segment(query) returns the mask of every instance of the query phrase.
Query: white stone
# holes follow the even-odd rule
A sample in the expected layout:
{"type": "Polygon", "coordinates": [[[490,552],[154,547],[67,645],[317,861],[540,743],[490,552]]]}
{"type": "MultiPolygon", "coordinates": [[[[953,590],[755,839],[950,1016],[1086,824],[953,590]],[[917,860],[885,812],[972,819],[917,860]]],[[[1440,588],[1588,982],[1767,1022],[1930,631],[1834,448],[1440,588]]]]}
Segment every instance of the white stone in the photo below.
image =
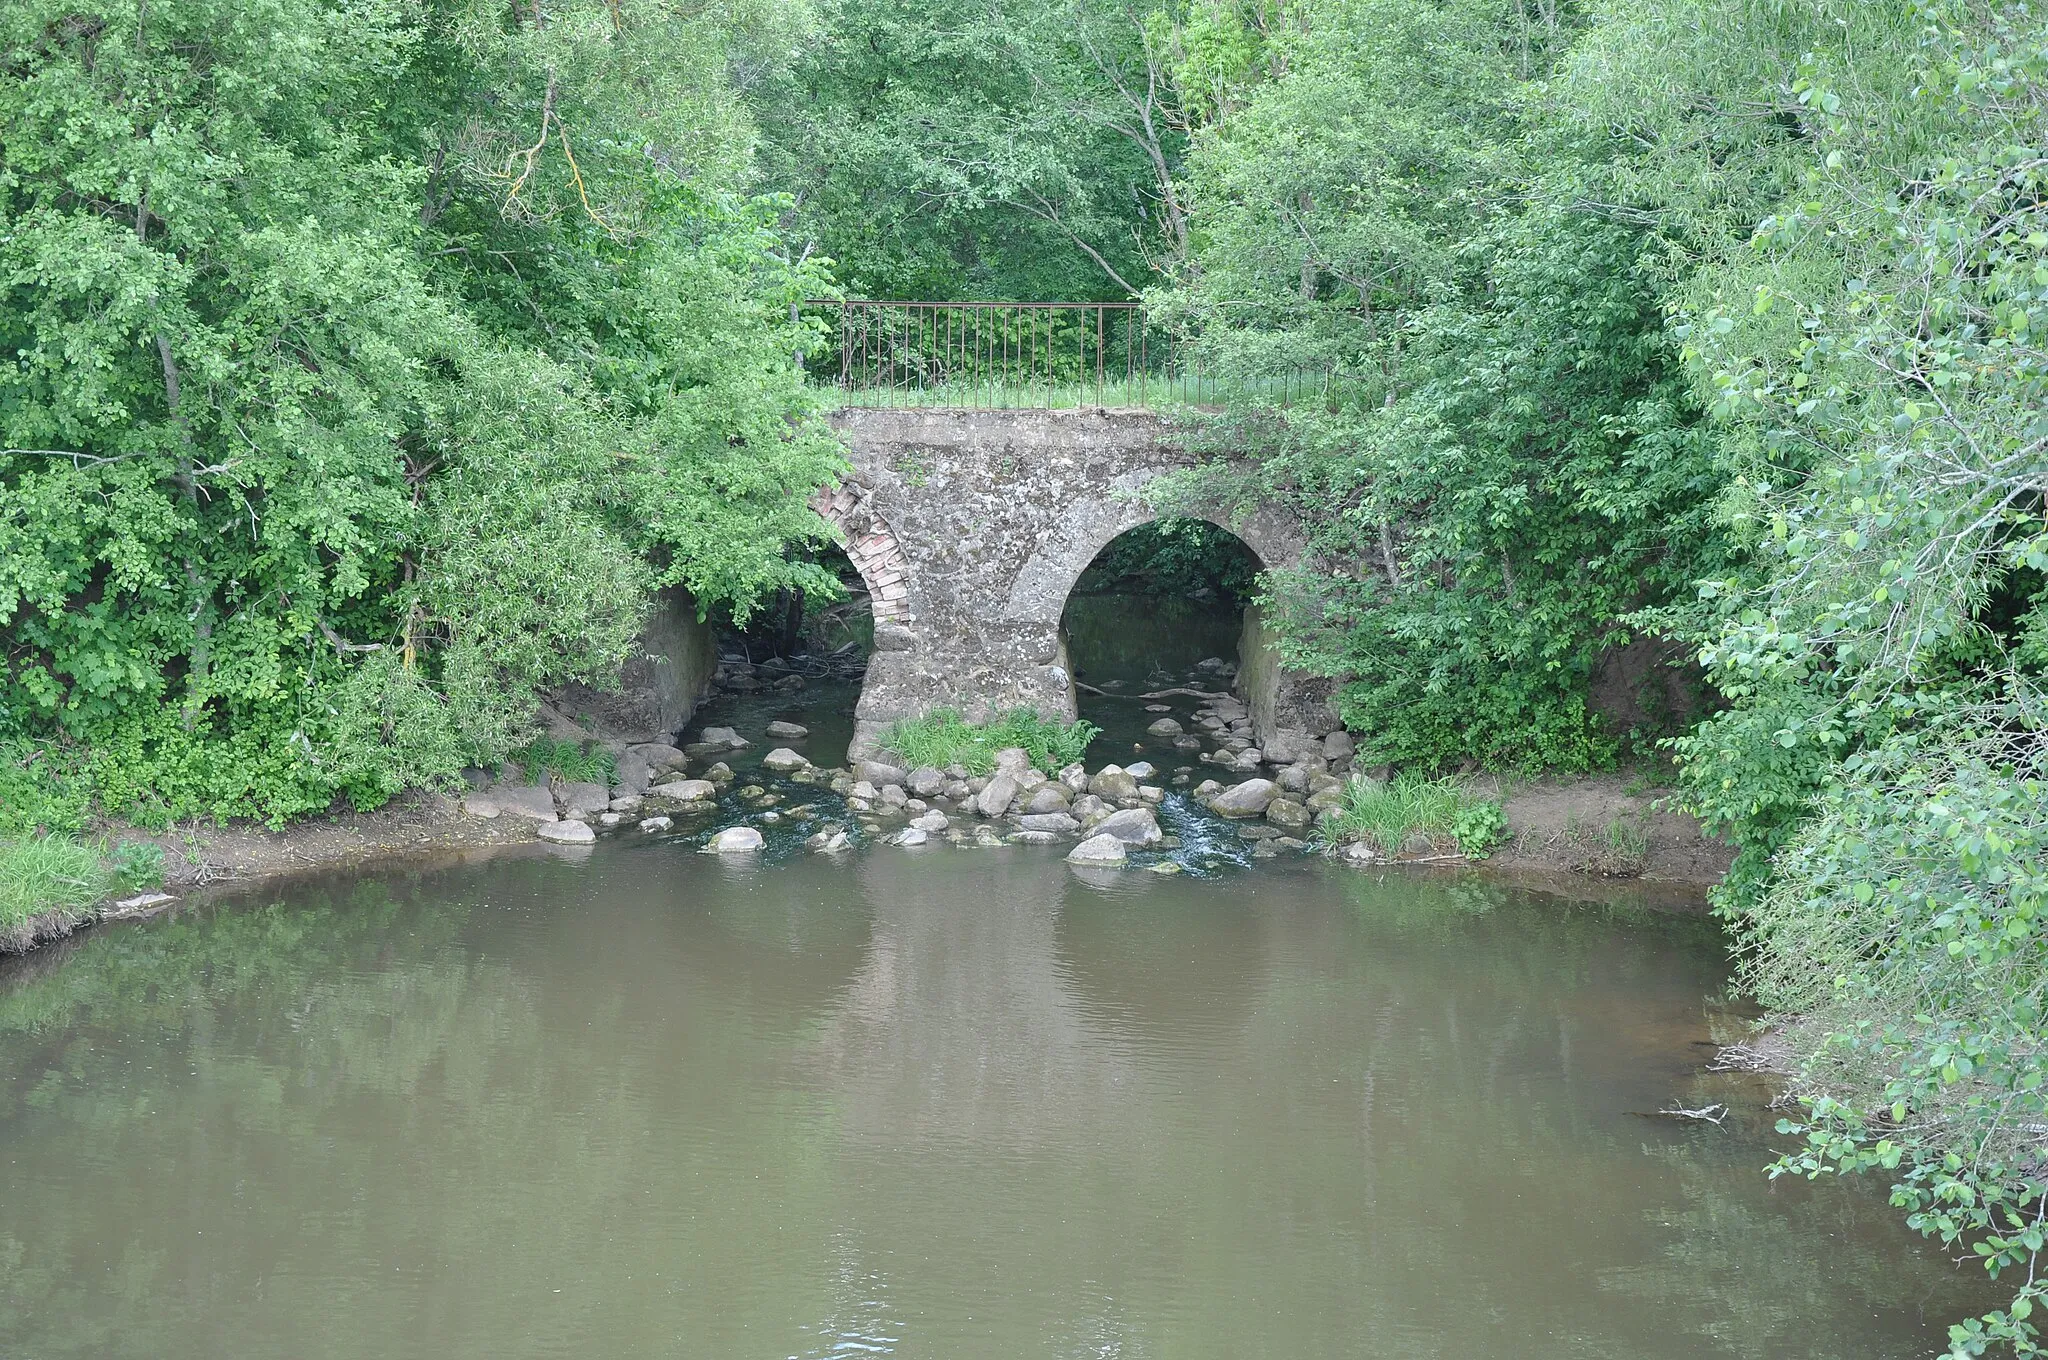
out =
{"type": "Polygon", "coordinates": [[[641,820],[637,827],[640,831],[648,833],[666,832],[672,829],[673,825],[672,818],[658,815],[641,820]]]}
{"type": "Polygon", "coordinates": [[[542,840],[565,844],[587,844],[595,841],[597,835],[587,824],[573,819],[539,824],[536,833],[542,840]]]}
{"type": "Polygon", "coordinates": [[[800,754],[786,747],[777,747],[761,759],[764,768],[779,773],[790,773],[807,768],[811,762],[800,754]]]}
{"type": "Polygon", "coordinates": [[[700,802],[716,798],[717,788],[711,781],[702,779],[673,781],[651,788],[648,795],[680,802],[700,802]]]}
{"type": "Polygon", "coordinates": [[[1128,859],[1125,843],[1114,835],[1098,834],[1075,845],[1066,857],[1067,862],[1077,864],[1104,865],[1122,864],[1128,859]]]}
{"type": "Polygon", "coordinates": [[[759,830],[746,826],[734,826],[720,831],[711,839],[706,848],[709,852],[722,853],[747,853],[760,850],[764,844],[764,838],[759,830]]]}

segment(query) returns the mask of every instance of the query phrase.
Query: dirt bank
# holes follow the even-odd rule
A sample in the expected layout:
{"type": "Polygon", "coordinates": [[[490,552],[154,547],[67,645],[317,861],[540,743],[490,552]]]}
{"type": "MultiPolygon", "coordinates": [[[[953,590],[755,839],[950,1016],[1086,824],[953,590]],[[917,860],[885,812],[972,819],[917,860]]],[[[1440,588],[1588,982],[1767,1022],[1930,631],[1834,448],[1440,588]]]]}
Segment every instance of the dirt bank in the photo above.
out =
{"type": "Polygon", "coordinates": [[[1582,777],[1475,781],[1478,790],[1502,800],[1510,838],[1496,849],[1488,862],[1501,869],[1691,885],[1702,890],[1721,880],[1733,859],[1732,848],[1705,837],[1695,817],[1660,806],[1673,791],[1648,785],[1640,774],[1614,773],[1582,777]]]}

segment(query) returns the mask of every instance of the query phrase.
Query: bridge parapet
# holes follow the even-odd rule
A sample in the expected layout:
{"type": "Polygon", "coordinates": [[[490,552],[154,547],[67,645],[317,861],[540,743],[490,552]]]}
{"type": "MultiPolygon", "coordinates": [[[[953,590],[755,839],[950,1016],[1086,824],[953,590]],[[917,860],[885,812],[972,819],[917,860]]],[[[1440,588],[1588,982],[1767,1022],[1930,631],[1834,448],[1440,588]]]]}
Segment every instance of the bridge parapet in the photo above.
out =
{"type": "MultiPolygon", "coordinates": [[[[876,600],[876,647],[857,712],[856,752],[870,751],[888,723],[942,706],[956,707],[976,722],[1019,706],[1070,721],[1076,714],[1075,689],[1060,627],[1068,595],[1086,565],[1118,534],[1158,517],[1141,493],[1155,479],[1192,461],[1158,415],[1132,410],[847,409],[833,419],[849,448],[855,475],[822,498],[818,508],[846,534],[849,552],[876,600]]],[[[1292,674],[1270,662],[1241,668],[1262,690],[1248,695],[1261,742],[1283,744],[1320,736],[1337,724],[1327,704],[1328,683],[1292,674]]],[[[1225,526],[1240,535],[1268,568],[1294,566],[1306,548],[1300,527],[1276,509],[1225,526]]],[[[1246,631],[1266,646],[1255,615],[1246,631]]]]}

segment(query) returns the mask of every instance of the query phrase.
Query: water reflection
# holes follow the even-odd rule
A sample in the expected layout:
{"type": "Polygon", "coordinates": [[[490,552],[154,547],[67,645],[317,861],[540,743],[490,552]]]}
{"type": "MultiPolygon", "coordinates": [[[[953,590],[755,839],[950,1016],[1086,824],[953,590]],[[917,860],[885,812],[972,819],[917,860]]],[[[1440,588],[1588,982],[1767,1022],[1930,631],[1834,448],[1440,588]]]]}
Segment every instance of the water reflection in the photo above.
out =
{"type": "Polygon", "coordinates": [[[1692,1052],[1720,978],[1715,942],[1700,923],[1540,898],[1470,879],[1365,877],[1306,864],[1197,880],[1128,873],[1113,894],[1078,883],[1052,853],[1023,848],[790,863],[738,871],[678,846],[605,847],[581,866],[542,855],[312,886],[266,900],[87,936],[72,951],[0,972],[0,1353],[42,1356],[399,1355],[951,1356],[1904,1356],[1922,1353],[1985,1292],[1908,1237],[1875,1187],[1771,1186],[1759,1176],[1769,1124],[1695,1128],[1641,1116],[1701,1081],[1692,1052]]]}

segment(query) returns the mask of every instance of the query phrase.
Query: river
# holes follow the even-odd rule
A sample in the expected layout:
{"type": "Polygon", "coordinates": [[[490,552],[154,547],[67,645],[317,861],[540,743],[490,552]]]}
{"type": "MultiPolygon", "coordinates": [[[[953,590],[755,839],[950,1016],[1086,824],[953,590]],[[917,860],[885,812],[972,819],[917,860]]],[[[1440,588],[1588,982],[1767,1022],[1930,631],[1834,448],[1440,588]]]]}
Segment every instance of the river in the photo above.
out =
{"type": "MultiPolygon", "coordinates": [[[[1479,872],[1361,871],[1302,856],[1260,862],[1211,852],[1188,824],[1183,874],[1071,870],[1058,847],[867,846],[848,858],[806,854],[793,816],[758,860],[700,855],[701,831],[484,854],[266,886],[148,922],[102,928],[0,968],[0,1356],[63,1357],[623,1357],[1188,1358],[1911,1357],[1941,1349],[1947,1323],[1987,1305],[1987,1286],[1907,1232],[1876,1182],[1811,1186],[1762,1176],[1777,1136],[1759,1079],[1702,1074],[1715,1032],[1736,1033],[1721,937],[1699,914],[1516,889],[1479,872]],[[1712,1101],[1733,1107],[1718,1126],[1656,1114],[1712,1101]]],[[[749,724],[797,711],[843,743],[846,694],[790,709],[756,698],[709,715],[749,724]]]]}

